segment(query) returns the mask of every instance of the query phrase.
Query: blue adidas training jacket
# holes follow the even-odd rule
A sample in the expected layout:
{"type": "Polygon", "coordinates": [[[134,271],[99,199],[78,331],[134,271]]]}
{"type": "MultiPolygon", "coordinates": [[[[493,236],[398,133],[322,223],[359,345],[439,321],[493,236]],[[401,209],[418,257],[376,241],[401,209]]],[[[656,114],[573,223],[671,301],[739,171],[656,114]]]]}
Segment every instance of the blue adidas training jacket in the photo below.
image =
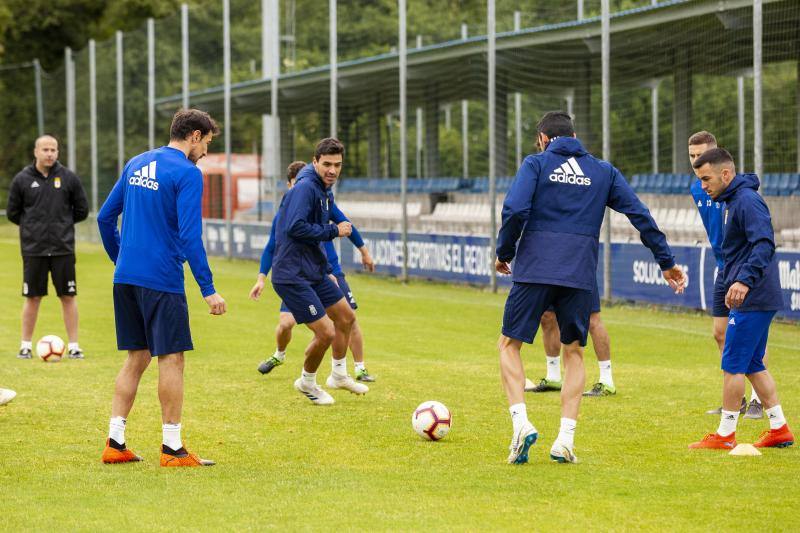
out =
{"type": "Polygon", "coordinates": [[[663,233],[659,230],[648,209],[638,198],[619,171],[608,162],[595,158],[585,150],[578,139],[570,137],[554,138],[544,152],[526,157],[505,199],[502,211],[502,225],[499,232],[496,253],[501,261],[508,262],[514,259],[513,282],[548,284],[590,290],[594,290],[598,258],[599,234],[606,206],[625,214],[640,233],[642,241],[652,252],[662,270],[675,266],[674,258],[663,233]]]}
{"type": "Polygon", "coordinates": [[[98,225],[103,244],[110,258],[115,264],[114,282],[134,285],[171,293],[184,293],[184,276],[183,263],[187,260],[204,297],[215,293],[212,277],[202,239],[202,208],[203,180],[201,171],[179,150],[165,146],[137,155],[129,161],[98,214],[98,225]],[[117,218],[124,212],[121,235],[117,228],[117,218]]]}
{"type": "Polygon", "coordinates": [[[284,196],[279,208],[275,225],[275,246],[272,268],[272,283],[291,284],[320,283],[328,271],[328,260],[321,243],[332,240],[338,236],[338,226],[331,222],[329,191],[314,169],[313,165],[308,165],[299,172],[297,183],[284,196]]]}
{"type": "Polygon", "coordinates": [[[722,215],[724,208],[723,204],[718,201],[714,201],[702,188],[701,180],[697,179],[691,184],[691,193],[695,204],[699,212],[715,257],[719,273],[722,273],[724,266],[722,250],[723,232],[723,224],[722,215]]]}
{"type": "Polygon", "coordinates": [[[736,311],[777,311],[783,308],[778,266],[775,251],[774,234],[769,209],[762,197],[758,194],[759,180],[755,174],[737,174],[718,200],[725,203],[725,211],[723,215],[724,235],[722,246],[724,265],[724,281],[727,290],[735,281],[751,287],[743,303],[736,311]]]}
{"type": "MultiPolygon", "coordinates": [[[[260,273],[267,275],[271,269],[275,247],[275,232],[277,217],[277,213],[273,220],[269,240],[261,256],[260,273]]],[[[337,276],[343,273],[333,241],[325,241],[324,244],[325,251],[331,273],[337,276]]],[[[331,219],[334,223],[349,222],[349,220],[332,200],[330,205],[331,219]]],[[[357,229],[353,225],[351,234],[349,237],[350,241],[358,248],[364,247],[364,241],[357,229]]],[[[329,198],[333,199],[332,192],[329,198]]]]}

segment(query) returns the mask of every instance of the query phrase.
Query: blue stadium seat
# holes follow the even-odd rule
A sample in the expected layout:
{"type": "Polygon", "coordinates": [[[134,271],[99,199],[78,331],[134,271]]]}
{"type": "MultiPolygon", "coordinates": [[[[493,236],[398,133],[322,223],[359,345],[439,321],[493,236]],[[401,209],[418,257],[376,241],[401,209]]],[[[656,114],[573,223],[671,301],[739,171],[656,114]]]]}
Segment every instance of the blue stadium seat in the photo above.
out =
{"type": "Polygon", "coordinates": [[[789,187],[789,180],[790,174],[786,173],[781,173],[778,183],[778,194],[781,196],[788,196],[792,193],[789,187]]]}
{"type": "Polygon", "coordinates": [[[630,177],[629,182],[630,185],[634,190],[638,190],[639,185],[640,175],[639,174],[635,174],[630,177]]]}
{"type": "Polygon", "coordinates": [[[484,193],[488,192],[488,177],[480,177],[475,179],[473,189],[474,192],[479,193],[484,193]]]}
{"type": "Polygon", "coordinates": [[[761,190],[764,195],[773,196],[777,196],[779,193],[778,186],[778,182],[780,178],[780,174],[764,174],[761,179],[761,190]]]}
{"type": "Polygon", "coordinates": [[[788,183],[788,194],[794,195],[800,194],[800,174],[789,174],[788,183]]]}
{"type": "Polygon", "coordinates": [[[651,192],[651,185],[655,180],[655,176],[651,174],[648,174],[640,176],[639,191],[641,193],[647,193],[651,192]]]}

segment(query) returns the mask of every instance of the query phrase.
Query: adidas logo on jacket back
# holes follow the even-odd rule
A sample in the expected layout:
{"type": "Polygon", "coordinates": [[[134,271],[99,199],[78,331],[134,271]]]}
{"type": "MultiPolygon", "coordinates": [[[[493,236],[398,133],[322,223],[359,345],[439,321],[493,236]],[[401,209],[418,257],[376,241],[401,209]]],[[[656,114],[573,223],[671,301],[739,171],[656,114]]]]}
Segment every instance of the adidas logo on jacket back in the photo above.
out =
{"type": "Polygon", "coordinates": [[[555,169],[549,176],[550,181],[571,184],[586,186],[591,186],[591,178],[585,175],[583,171],[578,164],[575,157],[571,157],[559,167],[555,169]]]}

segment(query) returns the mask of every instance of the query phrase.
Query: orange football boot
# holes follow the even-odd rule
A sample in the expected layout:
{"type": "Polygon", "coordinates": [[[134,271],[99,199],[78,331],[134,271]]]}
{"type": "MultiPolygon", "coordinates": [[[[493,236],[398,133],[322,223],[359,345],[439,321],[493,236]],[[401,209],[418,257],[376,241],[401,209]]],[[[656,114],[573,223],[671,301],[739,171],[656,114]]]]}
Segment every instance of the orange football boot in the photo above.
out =
{"type": "Polygon", "coordinates": [[[789,429],[787,424],[785,424],[777,429],[766,430],[762,432],[757,442],[754,443],[754,447],[760,448],[763,447],[772,447],[781,448],[790,446],[795,443],[793,435],[789,429]]]}
{"type": "Polygon", "coordinates": [[[735,432],[730,434],[729,436],[724,437],[715,432],[716,433],[707,434],[702,440],[688,445],[689,449],[723,449],[728,450],[732,449],[737,445],[735,437],[735,432]]]}
{"type": "Polygon", "coordinates": [[[163,445],[159,464],[163,467],[186,467],[213,466],[215,461],[203,459],[195,454],[189,452],[183,447],[176,451],[174,451],[163,445]]]}
{"type": "Polygon", "coordinates": [[[107,439],[105,448],[102,454],[102,462],[108,464],[135,462],[142,461],[142,458],[127,448],[119,449],[111,446],[110,439],[107,439]]]}

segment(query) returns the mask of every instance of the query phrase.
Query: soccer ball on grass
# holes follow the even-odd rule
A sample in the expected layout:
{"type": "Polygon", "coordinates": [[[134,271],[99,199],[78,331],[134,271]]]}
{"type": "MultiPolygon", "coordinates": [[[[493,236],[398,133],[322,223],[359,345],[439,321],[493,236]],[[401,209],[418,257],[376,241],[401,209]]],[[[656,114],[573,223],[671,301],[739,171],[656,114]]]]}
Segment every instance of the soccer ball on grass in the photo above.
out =
{"type": "Polygon", "coordinates": [[[452,416],[448,408],[442,403],[435,401],[426,401],[419,405],[414,412],[412,416],[412,428],[424,439],[435,441],[442,439],[448,434],[451,428],[452,420],[452,416]]]}
{"type": "Polygon", "coordinates": [[[36,345],[36,350],[39,357],[45,362],[57,362],[61,360],[65,350],[65,343],[61,338],[55,335],[46,335],[39,340],[36,345]]]}

